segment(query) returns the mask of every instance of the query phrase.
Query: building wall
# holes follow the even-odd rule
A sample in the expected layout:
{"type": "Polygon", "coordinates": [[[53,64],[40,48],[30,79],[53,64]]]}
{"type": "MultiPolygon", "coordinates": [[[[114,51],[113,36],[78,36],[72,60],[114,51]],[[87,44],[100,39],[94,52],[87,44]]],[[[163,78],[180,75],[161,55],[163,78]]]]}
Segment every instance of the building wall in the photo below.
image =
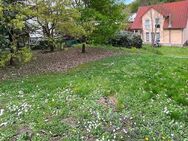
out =
{"type": "Polygon", "coordinates": [[[164,18],[160,13],[153,9],[150,9],[142,18],[142,22],[143,30],[142,35],[144,43],[152,43],[151,38],[152,38],[151,35],[152,32],[156,33],[160,33],[160,44],[169,45],[169,46],[174,45],[182,46],[185,39],[183,39],[183,35],[187,40],[188,38],[188,27],[184,32],[182,29],[172,30],[164,30],[163,27],[165,19],[164,18]],[[156,30],[155,25],[155,19],[158,18],[160,19],[160,28],[156,30]],[[146,29],[145,24],[145,22],[146,20],[150,20],[150,29],[146,29]],[[148,42],[146,42],[146,33],[149,32],[150,37],[150,41],[148,42]]]}
{"type": "Polygon", "coordinates": [[[177,30],[164,30],[163,33],[163,42],[162,40],[161,44],[170,45],[181,45],[179,46],[183,45],[183,30],[179,29],[177,30]]]}
{"type": "Polygon", "coordinates": [[[171,30],[171,41],[172,45],[179,45],[183,44],[183,30],[181,29],[177,30],[171,30]]]}
{"type": "Polygon", "coordinates": [[[163,33],[162,37],[163,35],[163,40],[161,41],[165,44],[168,44],[170,40],[169,36],[170,32],[169,30],[164,30],[163,33]]]}
{"type": "Polygon", "coordinates": [[[183,31],[183,42],[184,44],[187,40],[188,42],[188,20],[187,22],[187,26],[183,31]]]}
{"type": "MultiPolygon", "coordinates": [[[[151,43],[151,32],[155,32],[155,19],[158,18],[160,19],[161,27],[163,27],[164,19],[162,15],[160,13],[153,9],[149,10],[142,18],[143,32],[143,39],[145,43],[151,43]],[[145,21],[147,20],[150,20],[150,29],[146,29],[145,25],[145,21]],[[146,42],[146,33],[149,32],[150,34],[150,42],[146,42]]],[[[156,32],[162,33],[163,29],[161,28],[159,29],[157,29],[156,32]]],[[[162,35],[161,37],[161,42],[162,40],[162,35]]]]}

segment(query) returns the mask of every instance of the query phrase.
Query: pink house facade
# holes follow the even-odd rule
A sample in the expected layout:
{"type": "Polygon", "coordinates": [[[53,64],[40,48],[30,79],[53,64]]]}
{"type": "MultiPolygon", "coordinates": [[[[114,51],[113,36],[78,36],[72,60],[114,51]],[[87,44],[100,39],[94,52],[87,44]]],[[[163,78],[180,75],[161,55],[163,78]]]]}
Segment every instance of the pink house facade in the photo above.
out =
{"type": "Polygon", "coordinates": [[[184,0],[184,1],[169,3],[162,4],[150,6],[140,7],[137,13],[137,15],[131,27],[131,30],[138,34],[140,34],[142,38],[144,43],[149,44],[151,44],[154,40],[154,42],[158,42],[163,45],[170,46],[183,46],[187,44],[188,42],[188,0],[184,0]]]}

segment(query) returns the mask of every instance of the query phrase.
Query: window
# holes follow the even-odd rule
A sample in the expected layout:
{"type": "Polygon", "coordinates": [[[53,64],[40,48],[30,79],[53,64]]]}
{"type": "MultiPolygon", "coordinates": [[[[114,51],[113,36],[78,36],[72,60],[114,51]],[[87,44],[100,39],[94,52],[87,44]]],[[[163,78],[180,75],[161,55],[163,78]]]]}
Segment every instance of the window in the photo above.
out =
{"type": "Polygon", "coordinates": [[[151,32],[151,42],[160,42],[160,33],[158,31],[157,33],[151,32]]]}
{"type": "Polygon", "coordinates": [[[146,29],[150,29],[150,20],[145,20],[145,27],[146,29]]]}
{"type": "Polygon", "coordinates": [[[155,26],[156,28],[160,28],[160,18],[156,18],[155,21],[155,26]]]}
{"type": "Polygon", "coordinates": [[[160,19],[158,18],[155,19],[155,24],[160,24],[160,19]]]}
{"type": "Polygon", "coordinates": [[[146,32],[146,42],[149,42],[150,40],[150,36],[149,32],[146,32]]]}
{"type": "Polygon", "coordinates": [[[153,32],[151,32],[151,42],[154,42],[155,40],[155,33],[153,32]]]}
{"type": "Polygon", "coordinates": [[[134,33],[137,33],[138,31],[139,30],[134,30],[134,33]]]}
{"type": "Polygon", "coordinates": [[[160,42],[160,33],[156,33],[156,42],[160,42]]]}

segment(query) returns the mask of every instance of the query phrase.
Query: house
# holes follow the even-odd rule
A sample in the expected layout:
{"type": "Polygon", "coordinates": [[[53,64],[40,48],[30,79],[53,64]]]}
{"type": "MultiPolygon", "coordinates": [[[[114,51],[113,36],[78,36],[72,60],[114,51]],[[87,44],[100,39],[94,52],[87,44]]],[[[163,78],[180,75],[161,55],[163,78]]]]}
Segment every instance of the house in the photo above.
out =
{"type": "Polygon", "coordinates": [[[156,41],[163,45],[172,46],[182,46],[188,43],[188,0],[187,0],[182,1],[169,3],[165,3],[156,5],[140,7],[137,12],[137,15],[131,27],[131,30],[135,33],[140,34],[143,40],[143,42],[147,44],[156,42],[156,41]]]}
{"type": "Polygon", "coordinates": [[[131,31],[131,28],[134,21],[136,17],[136,13],[134,13],[130,14],[130,16],[128,18],[128,23],[127,21],[125,31],[131,31]]]}
{"type": "Polygon", "coordinates": [[[31,27],[34,27],[29,33],[30,38],[29,43],[30,45],[34,45],[34,46],[40,43],[39,42],[39,41],[44,38],[43,32],[42,29],[38,23],[36,18],[34,16],[34,18],[27,20],[27,25],[31,27]]]}

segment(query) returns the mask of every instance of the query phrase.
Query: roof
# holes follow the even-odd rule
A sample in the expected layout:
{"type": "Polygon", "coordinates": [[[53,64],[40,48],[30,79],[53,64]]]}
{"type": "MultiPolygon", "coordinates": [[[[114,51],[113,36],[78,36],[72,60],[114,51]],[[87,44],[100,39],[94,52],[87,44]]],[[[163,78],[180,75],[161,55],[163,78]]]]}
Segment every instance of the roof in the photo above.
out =
{"type": "Polygon", "coordinates": [[[172,29],[181,29],[186,28],[187,23],[188,19],[188,0],[186,0],[182,1],[169,3],[165,3],[156,5],[140,7],[137,12],[137,15],[134,22],[133,23],[131,29],[142,29],[142,17],[151,9],[153,9],[157,11],[165,17],[166,17],[164,23],[164,29],[168,29],[169,27],[169,16],[171,17],[172,29]]]}

